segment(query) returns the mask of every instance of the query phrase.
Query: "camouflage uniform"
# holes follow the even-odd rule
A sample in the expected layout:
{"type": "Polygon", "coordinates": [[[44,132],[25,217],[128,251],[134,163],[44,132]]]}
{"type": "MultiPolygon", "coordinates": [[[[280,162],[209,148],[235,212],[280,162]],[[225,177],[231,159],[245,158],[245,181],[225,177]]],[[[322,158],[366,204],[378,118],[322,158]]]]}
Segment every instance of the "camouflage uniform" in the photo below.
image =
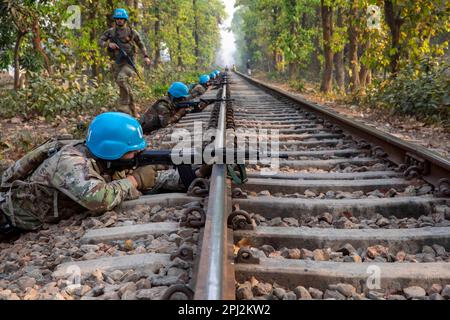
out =
{"type": "MultiPolygon", "coordinates": [[[[119,205],[124,201],[138,198],[141,194],[125,176],[123,172],[118,173],[107,172],[101,161],[96,161],[82,141],[66,145],[55,154],[45,160],[23,181],[15,180],[5,189],[5,174],[2,180],[2,190],[0,194],[0,217],[3,212],[15,227],[26,230],[35,230],[41,227],[43,223],[54,223],[73,215],[87,211],[98,214],[108,211],[119,205]]],[[[182,190],[183,186],[177,171],[172,169],[158,172],[152,193],[162,188],[170,190],[182,190]]]]}
{"type": "Polygon", "coordinates": [[[176,106],[169,97],[164,97],[154,103],[142,116],[140,120],[140,123],[143,129],[144,134],[148,134],[157,129],[166,127],[170,124],[176,122],[183,117],[186,113],[185,109],[177,108],[176,106]]]}
{"type": "MultiPolygon", "coordinates": [[[[120,53],[118,49],[113,51],[109,49],[108,51],[111,57],[115,61],[112,67],[114,78],[120,90],[120,103],[117,107],[117,111],[128,113],[136,117],[137,115],[135,108],[135,103],[129,79],[130,78],[135,76],[135,71],[125,60],[118,64],[115,60],[120,53]]],[[[111,39],[115,37],[121,42],[120,45],[130,57],[134,60],[135,56],[135,43],[139,48],[145,57],[148,57],[146,49],[142,42],[140,35],[137,31],[127,26],[120,28],[116,27],[108,30],[101,36],[99,44],[103,48],[108,48],[111,39]]]]}
{"type": "Polygon", "coordinates": [[[205,94],[208,89],[208,88],[201,84],[196,84],[190,91],[191,96],[192,98],[196,98],[201,96],[205,94]]]}

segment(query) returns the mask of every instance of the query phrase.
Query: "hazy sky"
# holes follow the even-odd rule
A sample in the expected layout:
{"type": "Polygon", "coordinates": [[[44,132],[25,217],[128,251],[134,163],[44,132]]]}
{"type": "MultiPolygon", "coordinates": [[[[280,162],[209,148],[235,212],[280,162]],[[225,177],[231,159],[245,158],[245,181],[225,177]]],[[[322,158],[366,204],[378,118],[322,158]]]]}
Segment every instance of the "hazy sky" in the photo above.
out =
{"type": "Polygon", "coordinates": [[[235,10],[234,5],[236,0],[222,0],[226,7],[226,10],[228,14],[228,18],[221,27],[221,47],[218,55],[217,56],[217,64],[224,67],[226,66],[231,67],[235,62],[234,55],[236,51],[235,40],[234,34],[225,30],[230,27],[233,16],[235,10]]]}

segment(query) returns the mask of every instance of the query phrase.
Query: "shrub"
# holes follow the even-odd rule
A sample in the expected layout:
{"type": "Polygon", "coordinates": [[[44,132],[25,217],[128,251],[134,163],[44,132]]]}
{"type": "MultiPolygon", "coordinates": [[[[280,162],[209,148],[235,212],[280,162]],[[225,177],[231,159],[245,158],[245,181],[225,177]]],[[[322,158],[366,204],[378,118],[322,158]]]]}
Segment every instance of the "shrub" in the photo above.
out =
{"type": "Polygon", "coordinates": [[[449,127],[450,123],[450,103],[449,94],[450,90],[449,69],[448,63],[441,63],[427,59],[423,59],[419,65],[410,65],[399,72],[396,78],[381,83],[378,90],[369,90],[365,101],[372,107],[389,109],[393,114],[402,114],[414,116],[416,119],[428,122],[442,122],[449,127]]]}
{"type": "Polygon", "coordinates": [[[290,81],[289,82],[289,86],[296,91],[300,92],[304,92],[305,90],[305,81],[301,80],[292,80],[290,81]]]}
{"type": "Polygon", "coordinates": [[[29,78],[29,82],[27,87],[16,92],[12,91],[3,92],[0,98],[0,117],[9,117],[20,115],[26,118],[30,118],[40,116],[50,119],[58,115],[63,115],[67,116],[87,112],[97,112],[100,108],[110,106],[115,101],[116,95],[116,89],[111,84],[105,83],[98,84],[95,80],[89,79],[85,76],[75,76],[68,73],[58,73],[48,77],[43,77],[36,74],[31,74],[29,78]]]}

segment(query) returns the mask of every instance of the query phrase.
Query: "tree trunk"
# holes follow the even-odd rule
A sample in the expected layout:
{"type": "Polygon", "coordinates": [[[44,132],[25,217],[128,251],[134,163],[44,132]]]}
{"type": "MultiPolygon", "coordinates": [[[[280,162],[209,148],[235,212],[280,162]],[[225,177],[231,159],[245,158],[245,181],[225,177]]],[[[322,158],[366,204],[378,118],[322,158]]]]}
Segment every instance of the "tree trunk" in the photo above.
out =
{"type": "Polygon", "coordinates": [[[349,40],[349,48],[348,57],[350,73],[350,91],[353,93],[359,90],[360,86],[359,69],[358,46],[358,39],[359,31],[357,27],[358,12],[359,10],[357,4],[355,0],[353,0],[350,10],[349,19],[349,26],[348,30],[349,40]]]}
{"type": "Polygon", "coordinates": [[[41,55],[44,60],[45,67],[49,75],[52,73],[50,61],[47,55],[42,47],[42,42],[40,34],[40,29],[38,17],[34,17],[32,28],[33,38],[33,45],[35,50],[41,55]]]}
{"type": "Polygon", "coordinates": [[[155,18],[156,20],[154,26],[154,68],[158,67],[161,61],[161,50],[160,45],[161,47],[160,39],[161,23],[161,19],[159,7],[159,3],[157,3],[155,9],[155,18]]]}
{"type": "MultiPolygon", "coordinates": [[[[278,71],[277,65],[278,61],[278,52],[277,48],[274,48],[272,52],[273,55],[272,60],[272,70],[277,71],[278,71]]],[[[278,17],[279,16],[277,7],[276,6],[273,10],[272,15],[272,25],[274,25],[274,27],[277,23],[278,17]]]]}
{"type": "MultiPolygon", "coordinates": [[[[342,50],[336,53],[335,56],[335,69],[336,74],[335,74],[337,86],[340,92],[343,93],[345,92],[345,76],[344,55],[344,49],[342,49],[342,50]]],[[[337,25],[340,29],[344,26],[344,20],[343,15],[342,8],[339,8],[337,12],[337,25]]]]}
{"type": "MultiPolygon", "coordinates": [[[[91,72],[93,77],[98,79],[98,77],[100,73],[100,69],[96,56],[97,52],[94,48],[92,51],[91,49],[91,60],[92,58],[91,72]]],[[[90,8],[89,14],[89,18],[92,22],[93,21],[97,18],[98,6],[99,2],[94,2],[90,8]]],[[[91,43],[95,43],[97,40],[97,35],[96,28],[92,28],[90,31],[90,39],[91,43]]]]}
{"type": "Polygon", "coordinates": [[[324,69],[321,87],[321,91],[327,93],[332,92],[332,83],[333,61],[333,52],[331,46],[332,32],[333,34],[332,23],[332,8],[324,4],[324,0],[321,0],[322,24],[323,33],[324,51],[325,64],[324,69]]]}
{"type": "Polygon", "coordinates": [[[107,0],[107,7],[110,9],[107,11],[106,18],[108,26],[108,28],[111,28],[114,24],[114,19],[111,17],[113,16],[112,13],[113,12],[115,7],[114,4],[113,0],[107,0]]]}
{"type": "Polygon", "coordinates": [[[182,49],[181,34],[180,25],[179,27],[177,24],[176,29],[178,40],[178,61],[177,66],[181,68],[183,66],[182,53],[182,49]]]}
{"type": "Polygon", "coordinates": [[[20,87],[20,48],[22,40],[26,33],[19,30],[18,32],[17,30],[17,35],[16,42],[14,50],[14,89],[17,91],[20,87]]]}
{"type": "Polygon", "coordinates": [[[298,75],[298,64],[296,62],[293,62],[289,63],[289,78],[292,80],[296,80],[298,75]]]}
{"type": "MultiPolygon", "coordinates": [[[[361,63],[359,76],[360,82],[360,87],[363,89],[365,89],[367,85],[367,81],[368,75],[370,71],[370,68],[362,63],[361,63]]],[[[366,40],[366,41],[361,49],[362,49],[361,52],[362,50],[361,56],[368,50],[370,46],[370,42],[369,35],[367,34],[363,34],[363,35],[366,40]]]]}
{"type": "Polygon", "coordinates": [[[198,12],[197,7],[197,1],[193,0],[193,4],[194,20],[194,28],[193,33],[195,44],[195,45],[196,67],[199,68],[200,66],[200,51],[199,30],[198,12]]]}
{"type": "Polygon", "coordinates": [[[395,77],[398,71],[398,64],[400,57],[401,53],[400,38],[401,31],[401,27],[404,21],[401,18],[401,9],[396,8],[392,0],[384,0],[385,20],[389,27],[391,35],[391,49],[393,52],[390,56],[390,65],[392,76],[395,77]]]}
{"type": "Polygon", "coordinates": [[[321,14],[321,6],[317,5],[315,8],[315,13],[314,18],[312,22],[312,28],[317,28],[317,35],[314,37],[313,42],[314,46],[314,50],[311,55],[311,62],[308,70],[312,80],[315,81],[321,81],[321,63],[318,57],[322,54],[323,49],[321,45],[321,38],[320,33],[322,29],[322,23],[320,18],[321,14]]]}
{"type": "Polygon", "coordinates": [[[367,86],[372,84],[372,70],[369,70],[367,74],[366,80],[366,84],[367,86]]]}

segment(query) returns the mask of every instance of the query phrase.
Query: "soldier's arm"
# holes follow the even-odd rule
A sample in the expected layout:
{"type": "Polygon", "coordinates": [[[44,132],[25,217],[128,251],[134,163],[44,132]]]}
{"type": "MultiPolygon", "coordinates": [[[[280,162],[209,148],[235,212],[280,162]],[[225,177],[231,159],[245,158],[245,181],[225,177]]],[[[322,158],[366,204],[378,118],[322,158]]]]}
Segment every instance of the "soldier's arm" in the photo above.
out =
{"type": "Polygon", "coordinates": [[[99,46],[102,48],[107,48],[109,44],[110,37],[110,30],[108,30],[104,32],[100,38],[99,42],[99,46]]]}
{"type": "Polygon", "coordinates": [[[171,112],[170,107],[168,102],[164,101],[160,101],[152,106],[153,111],[157,116],[159,120],[161,127],[166,127],[171,123],[171,112]]]}
{"type": "Polygon", "coordinates": [[[141,51],[145,59],[149,57],[146,49],[145,46],[142,41],[140,34],[135,30],[133,30],[134,35],[133,37],[134,41],[141,51]]]}
{"type": "Polygon", "coordinates": [[[174,115],[170,117],[169,123],[175,123],[179,121],[182,117],[186,115],[187,111],[183,108],[178,110],[177,111],[174,115]]]}
{"type": "Polygon", "coordinates": [[[191,100],[196,98],[202,95],[202,93],[197,89],[199,88],[195,87],[191,90],[190,95],[191,96],[187,99],[191,100]]]}
{"type": "Polygon", "coordinates": [[[94,169],[92,162],[80,155],[66,155],[62,154],[60,159],[58,169],[52,179],[53,185],[60,191],[90,211],[97,212],[104,212],[112,209],[123,202],[124,200],[135,199],[140,195],[129,179],[122,179],[110,182],[106,182],[94,169]]]}

